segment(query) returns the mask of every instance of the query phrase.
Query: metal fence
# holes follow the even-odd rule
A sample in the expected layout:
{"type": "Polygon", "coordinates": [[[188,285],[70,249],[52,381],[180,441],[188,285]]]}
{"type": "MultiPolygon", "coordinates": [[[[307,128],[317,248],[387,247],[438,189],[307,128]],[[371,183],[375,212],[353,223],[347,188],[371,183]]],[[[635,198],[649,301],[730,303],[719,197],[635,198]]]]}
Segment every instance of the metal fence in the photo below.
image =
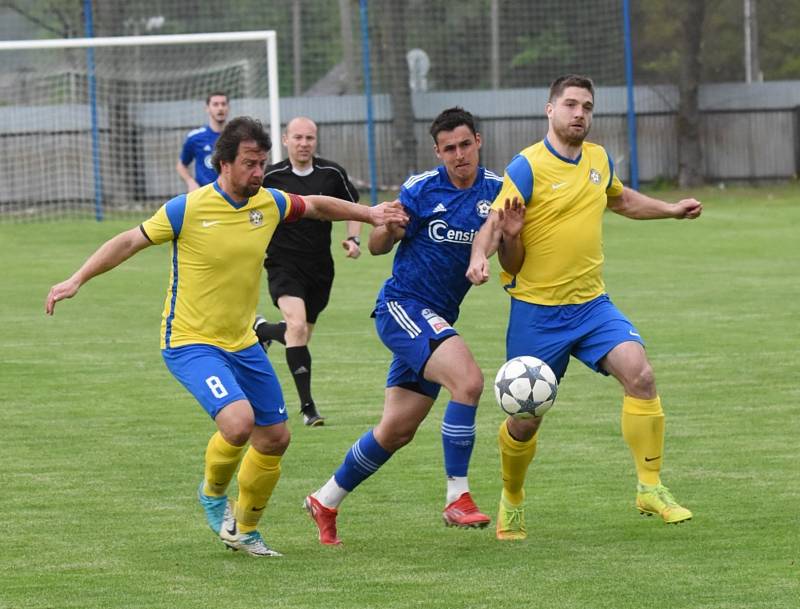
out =
{"type": "MultiPolygon", "coordinates": [[[[703,172],[709,181],[747,181],[795,179],[800,171],[798,111],[800,107],[800,81],[730,85],[706,85],[701,89],[702,135],[705,164],[703,172]]],[[[58,113],[89,117],[88,109],[52,108],[52,122],[32,128],[25,119],[26,107],[5,107],[0,115],[0,179],[5,186],[0,193],[0,203],[22,198],[73,201],[87,198],[81,184],[92,182],[91,161],[79,151],[90,149],[90,126],[87,119],[64,130],[65,118],[58,113]],[[52,173],[77,177],[59,185],[55,194],[50,180],[22,181],[18,164],[39,154],[46,149],[52,173]],[[75,147],[75,138],[84,138],[84,147],[75,147]]],[[[416,167],[420,171],[436,163],[427,129],[432,118],[444,108],[459,103],[476,114],[483,138],[482,163],[500,173],[515,153],[542,137],[548,128],[543,112],[546,88],[496,92],[474,91],[414,94],[416,167]]],[[[120,205],[163,200],[183,190],[173,167],[185,133],[203,119],[202,108],[196,101],[144,103],[129,113],[137,118],[135,147],[139,152],[141,177],[136,195],[121,201],[120,205]]],[[[369,181],[363,96],[336,97],[334,105],[328,97],[282,98],[281,115],[285,120],[298,114],[312,117],[319,123],[320,154],[336,158],[363,188],[369,181]]],[[[673,87],[637,88],[637,120],[640,178],[644,181],[671,180],[677,175],[676,92],[673,87]]],[[[598,89],[596,114],[591,139],[607,147],[623,180],[629,177],[629,164],[626,119],[619,89],[611,87],[598,89]]],[[[392,118],[388,96],[380,95],[375,98],[376,141],[380,168],[391,167],[394,144],[390,127],[392,118]]],[[[232,99],[233,114],[249,114],[268,119],[265,99],[232,99]]],[[[388,171],[377,176],[382,190],[396,190],[398,186],[388,171]]],[[[100,116],[100,138],[108,138],[107,119],[100,116]]]]}
{"type": "MultiPolygon", "coordinates": [[[[639,0],[579,0],[566,4],[556,0],[464,0],[458,4],[441,0],[241,0],[223,4],[202,0],[115,0],[91,1],[19,0],[0,4],[0,39],[141,35],[272,29],[277,30],[282,120],[305,114],[320,124],[320,152],[342,164],[363,187],[371,180],[367,127],[367,75],[371,85],[377,185],[392,191],[410,171],[426,169],[436,162],[426,127],[441,109],[460,104],[478,116],[484,140],[482,163],[500,172],[515,153],[545,135],[545,86],[555,76],[568,70],[590,74],[598,85],[593,139],[608,148],[623,179],[630,178],[631,167],[624,45],[624,16],[631,17],[635,88],[639,180],[646,182],[674,179],[678,172],[677,91],[672,62],[676,29],[659,26],[681,12],[639,0]],[[93,14],[94,28],[89,32],[86,15],[93,14]]],[[[205,121],[201,95],[168,90],[168,86],[230,73],[233,113],[268,118],[264,96],[242,75],[257,72],[244,50],[233,45],[188,53],[181,58],[142,51],[113,61],[113,75],[119,90],[136,92],[126,99],[115,93],[116,114],[125,114],[125,151],[112,152],[122,139],[107,104],[101,99],[97,109],[97,142],[91,142],[87,94],[88,71],[80,71],[81,55],[45,62],[21,52],[3,55],[0,62],[0,179],[0,216],[16,202],[29,206],[92,202],[91,146],[100,147],[104,203],[114,208],[149,208],[184,188],[173,169],[184,134],[205,121]]],[[[790,180],[798,175],[800,80],[700,85],[702,172],[708,181],[790,180]]],[[[705,75],[729,81],[744,78],[740,49],[732,33],[741,26],[741,1],[718,1],[703,44],[705,75]]],[[[786,5],[779,12],[764,10],[758,14],[763,35],[761,70],[797,78],[772,32],[799,10],[786,5]]]]}

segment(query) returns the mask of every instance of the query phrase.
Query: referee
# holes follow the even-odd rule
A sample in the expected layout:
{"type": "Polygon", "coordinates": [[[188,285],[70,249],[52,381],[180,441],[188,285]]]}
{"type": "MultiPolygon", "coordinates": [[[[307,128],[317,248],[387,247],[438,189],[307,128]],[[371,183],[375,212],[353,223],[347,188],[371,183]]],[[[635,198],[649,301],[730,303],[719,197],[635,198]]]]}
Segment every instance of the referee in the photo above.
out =
{"type": "MultiPolygon", "coordinates": [[[[260,342],[265,349],[275,340],[285,345],[286,360],[297,389],[305,426],[324,425],[324,418],[319,414],[311,393],[311,357],[308,345],[317,319],[328,303],[334,275],[334,264],[331,254],[331,222],[304,218],[295,223],[279,225],[268,247],[264,265],[267,271],[270,296],[281,312],[283,320],[272,324],[257,316],[254,328],[260,342]]],[[[266,168],[263,186],[301,195],[323,194],[358,203],[359,194],[342,167],[335,163],[315,156],[317,145],[317,125],[309,118],[297,117],[288,122],[282,141],[288,152],[288,159],[266,168]]],[[[347,238],[341,242],[347,257],[356,259],[360,254],[360,222],[347,222],[347,238]]]]}

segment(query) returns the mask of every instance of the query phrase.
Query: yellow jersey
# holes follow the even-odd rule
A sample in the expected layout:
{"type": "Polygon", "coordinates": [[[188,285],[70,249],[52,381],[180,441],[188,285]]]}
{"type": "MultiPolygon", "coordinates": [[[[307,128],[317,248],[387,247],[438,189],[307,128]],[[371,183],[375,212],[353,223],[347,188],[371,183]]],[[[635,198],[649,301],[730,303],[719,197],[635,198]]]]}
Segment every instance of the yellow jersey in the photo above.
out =
{"type": "Polygon", "coordinates": [[[242,202],[237,202],[221,190],[216,181],[187,194],[176,197],[166,203],[139,228],[154,245],[172,241],[170,278],[163,311],[161,329],[161,349],[201,343],[213,345],[230,352],[242,350],[258,342],[252,327],[258,302],[265,251],[276,227],[282,221],[292,221],[301,217],[306,206],[302,198],[279,190],[261,188],[257,194],[242,202]]]}
{"type": "Polygon", "coordinates": [[[575,160],[562,157],[546,139],[525,149],[513,159],[506,169],[501,190],[492,207],[501,210],[506,199],[518,198],[526,204],[526,212],[521,237],[525,250],[525,259],[518,275],[501,272],[501,279],[507,292],[515,298],[535,304],[550,305],[577,304],[589,301],[605,292],[603,279],[602,220],[608,196],[616,197],[622,195],[623,185],[615,174],[612,160],[603,147],[586,141],[579,156],[575,160]]]}

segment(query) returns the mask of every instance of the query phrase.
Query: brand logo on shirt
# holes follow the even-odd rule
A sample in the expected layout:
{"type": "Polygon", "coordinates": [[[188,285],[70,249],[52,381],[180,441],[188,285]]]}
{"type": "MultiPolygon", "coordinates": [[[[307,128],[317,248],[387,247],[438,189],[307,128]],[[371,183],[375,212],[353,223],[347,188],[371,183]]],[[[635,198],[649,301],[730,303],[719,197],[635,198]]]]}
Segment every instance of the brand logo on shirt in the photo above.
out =
{"type": "Polygon", "coordinates": [[[220,223],[222,221],[218,220],[208,221],[203,220],[205,221],[202,221],[202,226],[205,228],[213,226],[220,223]]]}
{"type": "Polygon", "coordinates": [[[433,220],[428,227],[428,234],[431,240],[438,242],[468,244],[472,243],[478,231],[473,229],[471,230],[456,229],[452,228],[443,220],[433,220]]]}
{"type": "Polygon", "coordinates": [[[600,184],[601,180],[601,175],[599,171],[593,168],[590,171],[589,178],[592,183],[596,184],[600,184]]]}
{"type": "Polygon", "coordinates": [[[432,213],[436,214],[437,213],[442,213],[447,211],[447,208],[440,202],[433,208],[432,213]]]}
{"type": "Polygon", "coordinates": [[[554,183],[551,185],[553,190],[556,190],[561,188],[567,185],[567,182],[562,182],[558,183],[554,183]]]}
{"type": "Polygon", "coordinates": [[[481,218],[487,218],[490,212],[491,208],[491,201],[485,200],[480,200],[476,205],[476,210],[478,214],[481,218]]]}
{"type": "Polygon", "coordinates": [[[207,152],[211,151],[211,149],[210,145],[205,145],[203,149],[203,150],[207,152]]]}
{"type": "Polygon", "coordinates": [[[250,223],[254,226],[260,226],[263,221],[263,213],[259,210],[252,210],[249,214],[249,219],[250,223]]]}

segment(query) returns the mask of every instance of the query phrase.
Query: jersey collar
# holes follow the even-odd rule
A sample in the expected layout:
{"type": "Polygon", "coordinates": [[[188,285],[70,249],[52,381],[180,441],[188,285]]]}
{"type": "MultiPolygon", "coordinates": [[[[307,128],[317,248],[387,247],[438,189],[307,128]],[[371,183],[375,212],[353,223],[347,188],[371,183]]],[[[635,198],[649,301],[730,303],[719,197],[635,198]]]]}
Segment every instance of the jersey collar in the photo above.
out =
{"type": "Polygon", "coordinates": [[[573,165],[578,165],[582,157],[582,150],[576,159],[570,159],[561,155],[555,149],[550,143],[545,136],[544,141],[545,147],[557,158],[560,160],[573,165]]]}
{"type": "Polygon", "coordinates": [[[217,193],[221,195],[231,206],[238,210],[246,206],[250,199],[246,199],[242,202],[237,202],[221,189],[216,179],[213,183],[213,186],[217,193]]]}
{"type": "Polygon", "coordinates": [[[450,179],[445,166],[440,164],[437,168],[442,180],[453,188],[457,190],[470,190],[478,185],[482,180],[485,169],[482,165],[478,165],[475,179],[472,185],[465,189],[461,189],[455,186],[450,179]]]}

